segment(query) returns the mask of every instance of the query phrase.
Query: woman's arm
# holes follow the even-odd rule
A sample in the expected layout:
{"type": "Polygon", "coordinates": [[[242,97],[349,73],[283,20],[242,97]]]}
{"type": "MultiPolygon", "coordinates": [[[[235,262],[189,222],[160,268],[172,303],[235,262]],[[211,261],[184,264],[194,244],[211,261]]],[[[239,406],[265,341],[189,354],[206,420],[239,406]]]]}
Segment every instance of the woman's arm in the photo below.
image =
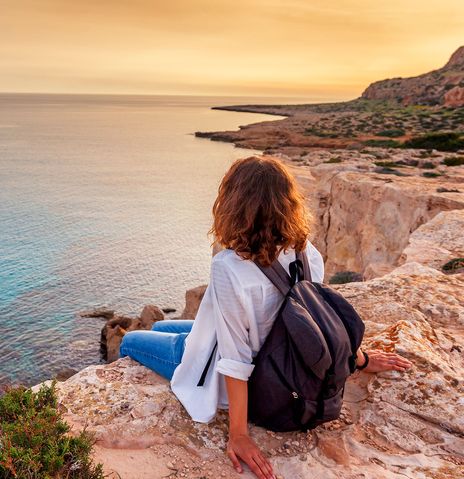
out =
{"type": "Polygon", "coordinates": [[[243,470],[238,459],[242,459],[259,479],[275,479],[272,466],[248,434],[247,412],[248,404],[248,396],[247,381],[240,380],[229,376],[225,376],[225,380],[227,389],[229,404],[229,440],[227,449],[227,453],[234,467],[240,474],[243,470]]]}
{"type": "MultiPolygon", "coordinates": [[[[393,370],[404,372],[412,366],[411,362],[405,358],[395,353],[390,353],[379,350],[369,350],[367,353],[369,357],[369,361],[367,367],[363,371],[372,373],[393,370]]],[[[362,367],[366,360],[360,347],[357,352],[357,364],[362,367]]]]}

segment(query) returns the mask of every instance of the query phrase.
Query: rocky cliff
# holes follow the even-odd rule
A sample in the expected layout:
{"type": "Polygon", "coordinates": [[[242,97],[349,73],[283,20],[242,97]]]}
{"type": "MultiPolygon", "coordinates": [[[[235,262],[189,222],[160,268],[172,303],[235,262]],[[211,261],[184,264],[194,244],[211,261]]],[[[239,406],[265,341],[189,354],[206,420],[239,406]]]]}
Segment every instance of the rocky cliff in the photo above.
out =
{"type": "MultiPolygon", "coordinates": [[[[367,325],[366,345],[400,353],[412,360],[415,366],[405,374],[391,372],[378,375],[356,373],[347,385],[344,410],[341,419],[308,433],[274,434],[252,426],[251,433],[270,457],[278,476],[285,479],[308,478],[344,478],[388,479],[421,478],[439,479],[463,477],[464,471],[464,406],[462,399],[464,328],[463,274],[449,275],[415,262],[408,262],[387,275],[364,283],[353,283],[338,288],[361,313],[367,325]]],[[[110,478],[151,479],[166,477],[207,478],[234,478],[239,476],[229,464],[224,452],[226,441],[227,415],[221,412],[211,425],[193,423],[170,391],[167,382],[127,357],[107,365],[89,367],[58,385],[60,406],[75,431],[85,427],[96,434],[95,459],[103,463],[110,478]]],[[[241,477],[252,477],[249,472],[241,477]]]]}
{"type": "MultiPolygon", "coordinates": [[[[414,367],[405,374],[390,372],[377,375],[356,372],[347,385],[343,413],[340,419],[308,433],[274,434],[252,426],[251,433],[269,456],[280,478],[448,479],[462,477],[464,473],[464,405],[463,398],[464,346],[464,274],[461,269],[443,269],[443,265],[463,257],[464,204],[460,189],[462,184],[461,167],[454,167],[452,175],[440,174],[440,178],[424,178],[415,158],[401,158],[408,173],[401,176],[378,172],[372,154],[345,151],[334,153],[321,150],[305,160],[304,164],[289,162],[314,209],[319,231],[315,242],[325,254],[329,273],[340,268],[363,270],[372,280],[336,286],[358,310],[366,323],[366,346],[398,352],[413,361],[414,367]]],[[[221,411],[211,425],[193,423],[170,391],[167,381],[127,357],[106,365],[92,366],[58,384],[60,407],[75,432],[84,427],[96,434],[95,460],[103,463],[110,478],[135,479],[171,477],[200,478],[253,477],[248,471],[241,477],[232,468],[224,453],[227,437],[227,414],[221,411]]],[[[198,304],[204,287],[191,296],[198,304]]],[[[190,305],[185,311],[195,311],[195,305],[190,305]]]]}
{"type": "Polygon", "coordinates": [[[362,94],[362,98],[373,100],[394,100],[406,105],[416,104],[431,105],[440,105],[456,107],[460,106],[464,106],[464,46],[461,46],[451,57],[447,64],[441,68],[415,77],[403,78],[399,77],[385,80],[377,81],[371,84],[362,94]]]}

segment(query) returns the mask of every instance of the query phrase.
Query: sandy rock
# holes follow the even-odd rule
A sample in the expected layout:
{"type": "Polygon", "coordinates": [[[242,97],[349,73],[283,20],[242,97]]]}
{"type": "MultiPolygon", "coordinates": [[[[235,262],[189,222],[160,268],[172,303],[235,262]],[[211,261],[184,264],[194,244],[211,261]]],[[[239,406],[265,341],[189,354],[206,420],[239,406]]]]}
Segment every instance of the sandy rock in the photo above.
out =
{"type": "Polygon", "coordinates": [[[445,93],[444,97],[444,105],[447,107],[460,107],[464,106],[464,87],[456,86],[445,93]]]}
{"type": "Polygon", "coordinates": [[[140,317],[132,317],[116,315],[107,321],[101,332],[101,337],[100,342],[102,358],[109,362],[114,361],[120,357],[119,352],[119,348],[123,337],[128,331],[139,330],[149,330],[153,326],[154,322],[164,320],[164,315],[160,308],[154,305],[146,305],[143,309],[140,317]]]}
{"type": "Polygon", "coordinates": [[[154,322],[164,320],[164,315],[162,310],[158,307],[154,305],[145,305],[140,316],[140,321],[143,329],[150,329],[154,322]]]}
{"type": "Polygon", "coordinates": [[[311,170],[317,181],[312,194],[317,205],[313,210],[317,213],[318,230],[316,245],[326,259],[325,267],[327,277],[339,271],[354,271],[363,274],[366,280],[387,272],[399,264],[401,255],[408,244],[410,233],[442,211],[464,209],[464,199],[460,193],[450,193],[445,196],[436,192],[436,184],[429,179],[414,176],[408,177],[399,177],[390,175],[370,174],[333,169],[329,170],[324,166],[314,166],[311,170]]]}
{"type": "Polygon", "coordinates": [[[115,317],[106,324],[102,329],[100,343],[102,356],[105,361],[112,362],[119,358],[119,347],[123,337],[126,333],[128,329],[127,329],[132,323],[133,318],[115,317]]]}
{"type": "Polygon", "coordinates": [[[194,319],[198,310],[200,304],[206,290],[207,285],[203,285],[190,289],[186,291],[185,299],[186,303],[181,317],[184,319],[194,319]]]}
{"type": "MultiPolygon", "coordinates": [[[[286,479],[316,477],[332,478],[401,479],[408,478],[440,479],[461,477],[464,472],[464,407],[462,386],[464,366],[463,349],[464,302],[462,297],[464,274],[444,275],[435,269],[416,263],[407,263],[387,275],[362,283],[353,283],[336,287],[353,303],[365,320],[367,327],[366,346],[399,352],[414,361],[414,367],[405,374],[392,372],[375,375],[358,372],[350,378],[345,391],[345,402],[341,418],[307,433],[272,433],[251,425],[251,434],[269,456],[278,476],[286,479]]],[[[241,476],[235,473],[224,453],[227,437],[227,413],[222,411],[210,425],[193,423],[169,388],[168,382],[126,356],[108,365],[91,366],[58,385],[60,406],[75,431],[86,426],[97,435],[96,460],[101,461],[112,478],[133,479],[137,478],[186,477],[194,479],[254,477],[248,472],[241,476]]]]}
{"type": "Polygon", "coordinates": [[[410,236],[409,243],[401,255],[400,261],[407,262],[413,261],[422,263],[435,268],[440,269],[447,262],[455,258],[464,257],[464,210],[453,210],[439,213],[432,219],[415,230],[410,236]]]}

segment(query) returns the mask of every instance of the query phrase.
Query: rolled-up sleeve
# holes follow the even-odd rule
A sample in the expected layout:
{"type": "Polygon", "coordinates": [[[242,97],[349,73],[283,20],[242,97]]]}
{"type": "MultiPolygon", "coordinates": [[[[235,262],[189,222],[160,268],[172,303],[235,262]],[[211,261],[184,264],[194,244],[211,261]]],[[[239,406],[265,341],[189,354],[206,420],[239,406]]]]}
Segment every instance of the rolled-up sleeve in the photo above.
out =
{"type": "Polygon", "coordinates": [[[325,271],[323,258],[320,252],[308,241],[307,250],[311,270],[312,280],[314,282],[322,283],[324,281],[324,277],[325,271]]]}
{"type": "Polygon", "coordinates": [[[224,260],[212,260],[210,283],[219,356],[219,360],[216,365],[216,370],[220,374],[247,381],[254,368],[252,361],[252,351],[249,344],[249,323],[250,315],[247,309],[240,283],[237,277],[224,260]]]}

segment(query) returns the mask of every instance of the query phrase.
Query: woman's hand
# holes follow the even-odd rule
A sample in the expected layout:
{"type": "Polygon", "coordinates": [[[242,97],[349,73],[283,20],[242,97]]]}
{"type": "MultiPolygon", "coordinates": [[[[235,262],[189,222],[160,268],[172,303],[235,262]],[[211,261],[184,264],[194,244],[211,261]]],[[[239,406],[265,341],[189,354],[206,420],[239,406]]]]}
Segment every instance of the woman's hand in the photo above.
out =
{"type": "Polygon", "coordinates": [[[227,448],[227,453],[236,471],[240,473],[243,472],[239,459],[243,460],[249,467],[254,474],[260,479],[275,479],[272,466],[255,443],[248,434],[247,415],[247,406],[248,396],[247,381],[237,379],[229,376],[225,376],[225,380],[228,394],[229,404],[229,440],[227,448]]]}
{"type": "Polygon", "coordinates": [[[395,353],[391,353],[385,352],[381,350],[368,350],[367,353],[369,357],[369,362],[367,366],[363,371],[373,373],[386,371],[393,370],[404,372],[412,366],[411,362],[405,358],[395,353]]]}
{"type": "Polygon", "coordinates": [[[241,434],[243,435],[230,436],[227,448],[227,453],[233,465],[237,472],[242,473],[243,469],[239,461],[239,458],[243,460],[249,467],[254,474],[260,479],[276,479],[271,465],[248,434],[241,434]]]}

